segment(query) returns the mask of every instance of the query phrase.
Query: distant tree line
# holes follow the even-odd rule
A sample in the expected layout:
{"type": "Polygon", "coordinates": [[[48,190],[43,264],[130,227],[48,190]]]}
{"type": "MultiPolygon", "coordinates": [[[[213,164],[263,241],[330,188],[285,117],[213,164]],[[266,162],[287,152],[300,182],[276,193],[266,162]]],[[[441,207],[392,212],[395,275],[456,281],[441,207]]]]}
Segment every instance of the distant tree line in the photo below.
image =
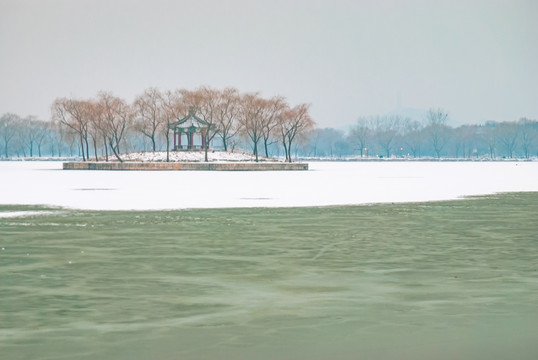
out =
{"type": "Polygon", "coordinates": [[[306,103],[291,107],[284,97],[263,98],[257,93],[242,94],[235,88],[216,89],[201,87],[193,91],[183,89],[163,92],[154,88],[147,89],[131,103],[106,92],[99,93],[96,98],[83,100],[63,98],[56,99],[52,106],[51,121],[40,121],[33,117],[22,118],[14,114],[5,114],[0,119],[0,157],[80,157],[84,160],[108,160],[112,157],[120,161],[122,152],[170,150],[171,136],[170,125],[184,117],[193,109],[198,117],[210,124],[206,135],[215,148],[231,151],[235,149],[248,149],[256,156],[278,156],[290,161],[293,157],[318,158],[459,158],[504,159],[538,157],[538,121],[524,118],[511,122],[487,122],[483,124],[452,127],[447,124],[450,116],[441,109],[431,109],[421,122],[398,116],[373,116],[360,118],[347,132],[331,128],[315,128],[306,103]]]}
{"type": "Polygon", "coordinates": [[[69,143],[62,138],[64,135],[59,129],[46,122],[39,120],[32,116],[24,118],[12,113],[6,113],[0,119],[0,158],[21,157],[40,157],[44,155],[58,154],[60,156],[68,152],[69,143]]]}
{"type": "Polygon", "coordinates": [[[461,158],[505,159],[538,157],[538,121],[525,118],[512,122],[498,122],[490,121],[480,125],[464,125],[457,127],[447,126],[448,114],[440,109],[430,109],[422,122],[398,116],[376,116],[360,118],[347,132],[330,128],[313,130],[305,143],[301,144],[300,154],[310,157],[324,157],[339,158],[353,156],[363,158],[461,158]]]}

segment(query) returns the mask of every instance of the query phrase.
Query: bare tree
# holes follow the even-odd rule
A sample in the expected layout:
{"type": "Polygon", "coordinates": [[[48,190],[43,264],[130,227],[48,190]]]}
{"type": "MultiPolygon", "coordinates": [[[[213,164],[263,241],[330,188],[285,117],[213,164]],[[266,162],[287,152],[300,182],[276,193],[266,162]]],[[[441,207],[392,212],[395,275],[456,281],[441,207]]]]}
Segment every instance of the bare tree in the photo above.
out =
{"type": "MultiPolygon", "coordinates": [[[[64,143],[66,148],[69,152],[69,156],[73,156],[76,152],[77,148],[80,149],[79,140],[79,136],[75,131],[68,127],[55,122],[52,122],[52,127],[56,129],[60,135],[60,140],[64,143]]],[[[60,149],[61,145],[58,145],[58,151],[60,154],[60,149]]]]}
{"type": "Polygon", "coordinates": [[[37,120],[34,127],[33,132],[34,130],[35,135],[34,137],[38,152],[38,157],[42,157],[42,147],[44,143],[48,140],[48,136],[50,132],[50,124],[43,121],[41,121],[37,120]]]}
{"type": "Polygon", "coordinates": [[[103,143],[106,151],[106,133],[102,130],[103,128],[102,121],[103,123],[102,110],[103,110],[99,103],[92,99],[93,100],[88,101],[88,106],[87,110],[88,116],[88,133],[93,147],[95,160],[97,163],[99,160],[99,155],[98,151],[101,146],[101,142],[103,143]]]}
{"type": "Polygon", "coordinates": [[[310,136],[316,141],[315,147],[316,145],[315,153],[319,156],[327,156],[332,158],[334,156],[336,148],[337,148],[336,143],[340,141],[345,135],[343,131],[338,129],[330,128],[324,128],[320,129],[314,129],[309,132],[310,136]]]}
{"type": "Polygon", "coordinates": [[[344,155],[352,153],[353,151],[351,143],[345,138],[343,138],[340,140],[335,142],[334,147],[334,149],[339,158],[342,158],[344,155]]]}
{"type": "Polygon", "coordinates": [[[222,140],[224,151],[228,151],[229,141],[236,136],[239,130],[238,120],[237,120],[240,108],[240,96],[238,90],[234,88],[226,88],[220,92],[220,98],[217,107],[216,112],[217,126],[219,130],[218,133],[222,140]]]}
{"type": "MultiPolygon", "coordinates": [[[[103,103],[103,95],[107,93],[102,91],[98,93],[98,98],[93,107],[93,125],[100,138],[99,140],[102,142],[102,148],[104,152],[105,160],[107,163],[109,160],[109,130],[106,124],[106,113],[105,108],[106,104],[103,103]]],[[[95,143],[96,145],[97,139],[97,135],[95,143]]]]}
{"type": "Polygon", "coordinates": [[[131,126],[134,113],[132,109],[123,99],[116,97],[109,93],[105,92],[101,92],[98,96],[102,120],[101,122],[101,126],[109,147],[118,161],[123,162],[120,156],[121,152],[120,147],[130,126],[131,126]]]}
{"type": "Polygon", "coordinates": [[[89,102],[62,98],[55,100],[52,106],[52,120],[60,124],[69,128],[75,132],[79,138],[79,143],[83,160],[86,161],[89,157],[89,145],[88,138],[90,106],[89,102]]]}
{"type": "Polygon", "coordinates": [[[382,116],[374,118],[373,122],[374,120],[375,128],[374,126],[376,138],[379,145],[383,150],[387,158],[390,157],[392,149],[393,149],[395,140],[401,129],[403,121],[399,116],[382,116]]]}
{"type": "Polygon", "coordinates": [[[427,121],[426,131],[429,136],[430,142],[436,154],[437,158],[440,158],[441,151],[443,150],[448,141],[448,128],[446,124],[448,118],[448,114],[441,109],[430,109],[426,116],[426,123],[427,121]]]}
{"type": "Polygon", "coordinates": [[[205,162],[208,162],[208,153],[209,145],[219,131],[217,114],[219,105],[221,98],[219,91],[208,87],[202,87],[197,90],[199,94],[198,96],[201,100],[198,112],[201,120],[205,121],[205,127],[202,134],[204,138],[203,145],[205,158],[205,162]]]}
{"type": "Polygon", "coordinates": [[[518,129],[517,124],[509,122],[503,122],[496,125],[497,135],[500,142],[504,147],[506,151],[507,158],[513,158],[514,154],[514,151],[516,144],[518,136],[518,129]]]}
{"type": "Polygon", "coordinates": [[[518,121],[519,132],[521,135],[521,145],[523,152],[524,157],[527,159],[529,158],[532,150],[531,148],[537,135],[538,126],[538,122],[525,118],[523,118],[518,121]]]}
{"type": "Polygon", "coordinates": [[[310,104],[301,104],[283,112],[279,118],[279,124],[278,126],[282,144],[286,154],[286,161],[292,162],[291,154],[293,142],[296,138],[304,135],[314,127],[314,123],[309,114],[310,104]]]}
{"type": "Polygon", "coordinates": [[[479,138],[487,147],[490,159],[494,159],[496,155],[495,153],[498,140],[497,136],[497,132],[495,128],[496,123],[492,122],[488,122],[483,126],[481,128],[479,134],[479,138]]]}
{"type": "Polygon", "coordinates": [[[185,90],[177,90],[173,92],[168,90],[163,97],[163,104],[164,108],[163,115],[163,124],[162,128],[165,136],[167,157],[167,162],[171,161],[169,155],[170,147],[170,131],[173,124],[183,118],[187,112],[188,107],[184,101],[182,93],[185,93],[185,90]]]}
{"type": "Polygon", "coordinates": [[[51,156],[55,156],[56,153],[58,157],[61,157],[63,148],[65,145],[65,134],[56,124],[52,123],[48,123],[46,136],[49,147],[49,151],[51,156]]]}
{"type": "Polygon", "coordinates": [[[253,155],[255,155],[255,161],[259,162],[258,151],[258,143],[262,137],[263,125],[263,118],[262,113],[264,109],[264,102],[257,93],[252,94],[244,94],[241,98],[239,115],[238,119],[241,126],[241,132],[252,142],[253,155]]]}
{"type": "Polygon", "coordinates": [[[134,102],[134,106],[136,117],[135,129],[147,137],[148,137],[151,143],[153,151],[157,151],[157,137],[159,133],[159,130],[162,125],[163,108],[162,103],[163,100],[161,92],[155,88],[150,88],[145,90],[143,94],[137,97],[134,102]]]}
{"type": "Polygon", "coordinates": [[[24,154],[26,154],[26,150],[28,150],[28,156],[33,157],[37,146],[38,156],[41,157],[41,148],[46,138],[48,129],[47,126],[48,124],[39,120],[34,116],[29,116],[23,119],[19,119],[16,126],[17,134],[16,138],[24,154]]]}
{"type": "Polygon", "coordinates": [[[9,113],[3,115],[0,119],[0,136],[3,141],[4,154],[7,159],[9,156],[9,145],[12,141],[17,133],[17,127],[21,120],[19,116],[15,114],[9,113]]]}
{"type": "Polygon", "coordinates": [[[455,149],[455,154],[456,158],[460,156],[460,151],[462,157],[470,158],[472,153],[475,148],[476,130],[476,126],[470,125],[463,125],[452,130],[455,149]]]}
{"type": "Polygon", "coordinates": [[[423,124],[418,121],[410,121],[406,123],[406,127],[405,146],[409,149],[411,153],[414,158],[420,156],[420,152],[423,136],[422,132],[423,128],[423,124]]]}
{"type": "Polygon", "coordinates": [[[354,147],[358,149],[360,153],[360,157],[363,158],[364,153],[366,150],[370,139],[372,134],[372,130],[370,126],[370,119],[366,118],[359,118],[355,126],[351,129],[349,137],[350,142],[354,147]]]}
{"type": "Polygon", "coordinates": [[[35,141],[35,128],[37,127],[35,123],[35,117],[30,116],[23,119],[19,122],[18,131],[18,141],[21,147],[21,149],[26,157],[26,150],[28,150],[28,155],[33,158],[33,153],[35,141]]]}
{"type": "Polygon", "coordinates": [[[312,129],[309,133],[307,144],[308,148],[308,156],[314,156],[314,157],[318,156],[318,146],[319,146],[322,135],[323,130],[321,129],[312,129]]]}
{"type": "Polygon", "coordinates": [[[268,100],[264,100],[264,104],[262,114],[262,136],[264,145],[265,155],[267,157],[269,157],[268,146],[272,144],[271,138],[275,135],[275,130],[279,124],[278,120],[283,112],[290,108],[286,101],[283,97],[278,96],[272,98],[268,100]]]}

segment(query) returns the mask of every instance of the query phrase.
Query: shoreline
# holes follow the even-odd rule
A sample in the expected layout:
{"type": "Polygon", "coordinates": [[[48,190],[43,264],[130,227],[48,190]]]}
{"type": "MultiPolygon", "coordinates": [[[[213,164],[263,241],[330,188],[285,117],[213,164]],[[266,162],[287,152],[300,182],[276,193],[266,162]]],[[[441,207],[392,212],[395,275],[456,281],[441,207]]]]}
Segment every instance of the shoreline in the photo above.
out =
{"type": "MultiPolygon", "coordinates": [[[[500,158],[496,159],[482,158],[438,158],[369,158],[298,158],[293,161],[305,163],[308,162],[389,162],[475,162],[479,163],[490,162],[498,162],[502,163],[509,162],[538,162],[538,157],[530,158],[500,158]]],[[[0,158],[0,162],[84,162],[80,158],[62,157],[34,157],[30,158],[0,158]]],[[[218,163],[233,163],[246,162],[250,163],[252,161],[240,160],[219,160],[218,163]]],[[[269,163],[279,163],[284,162],[274,158],[270,161],[263,159],[259,163],[265,162],[269,163]]],[[[98,161],[98,163],[114,163],[118,162],[117,160],[105,161],[98,161]]],[[[146,162],[142,161],[125,160],[124,163],[141,162],[146,162]]],[[[205,161],[181,161],[191,163],[199,163],[205,161]]],[[[150,161],[156,163],[165,163],[166,161],[150,161]]],[[[86,162],[96,162],[94,159],[86,162]]],[[[210,163],[215,163],[215,161],[210,161],[210,163]]],[[[177,161],[169,161],[172,163],[177,161]]]]}
{"type": "Polygon", "coordinates": [[[303,171],[308,170],[308,163],[303,163],[257,162],[121,162],[63,162],[63,170],[86,170],[141,171],[303,171]]]}

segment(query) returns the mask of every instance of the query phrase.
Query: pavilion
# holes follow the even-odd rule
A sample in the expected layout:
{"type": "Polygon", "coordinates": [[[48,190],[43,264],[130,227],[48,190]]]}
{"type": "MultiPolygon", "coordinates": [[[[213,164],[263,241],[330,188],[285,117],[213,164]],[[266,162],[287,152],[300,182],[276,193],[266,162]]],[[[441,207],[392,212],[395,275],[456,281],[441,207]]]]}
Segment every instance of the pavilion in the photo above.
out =
{"type": "Polygon", "coordinates": [[[205,149],[207,142],[207,132],[209,124],[195,115],[194,109],[190,108],[187,116],[170,125],[170,127],[174,132],[174,150],[184,150],[205,149]]]}

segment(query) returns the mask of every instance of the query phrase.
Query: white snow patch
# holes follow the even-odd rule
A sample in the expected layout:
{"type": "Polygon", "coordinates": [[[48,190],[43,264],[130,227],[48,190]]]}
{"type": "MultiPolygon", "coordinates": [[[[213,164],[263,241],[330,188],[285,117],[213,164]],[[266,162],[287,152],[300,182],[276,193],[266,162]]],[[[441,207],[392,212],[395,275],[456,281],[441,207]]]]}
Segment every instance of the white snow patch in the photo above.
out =
{"type": "Polygon", "coordinates": [[[46,215],[54,213],[50,211],[14,211],[12,212],[0,212],[0,218],[10,218],[21,217],[37,215],[46,215]]]}
{"type": "MultiPolygon", "coordinates": [[[[208,150],[208,161],[213,162],[236,162],[255,161],[255,157],[251,154],[242,152],[232,152],[216,151],[208,150]]],[[[137,152],[122,154],[120,156],[123,161],[148,162],[166,162],[166,151],[157,151],[155,152],[137,152]]],[[[205,155],[204,151],[169,151],[169,157],[171,162],[201,162],[205,161],[205,155]]],[[[273,159],[268,159],[263,157],[259,157],[259,161],[276,161],[273,159]]],[[[113,161],[117,161],[115,157],[109,155],[109,160],[113,161]]]]}
{"type": "Polygon", "coordinates": [[[505,192],[538,191],[538,162],[315,162],[309,163],[310,171],[213,172],[209,171],[62,171],[62,162],[0,162],[0,204],[18,204],[49,205],[83,209],[99,209],[124,210],[247,207],[279,207],[345,205],[396,202],[412,202],[456,199],[464,196],[481,195],[505,192]]]}

